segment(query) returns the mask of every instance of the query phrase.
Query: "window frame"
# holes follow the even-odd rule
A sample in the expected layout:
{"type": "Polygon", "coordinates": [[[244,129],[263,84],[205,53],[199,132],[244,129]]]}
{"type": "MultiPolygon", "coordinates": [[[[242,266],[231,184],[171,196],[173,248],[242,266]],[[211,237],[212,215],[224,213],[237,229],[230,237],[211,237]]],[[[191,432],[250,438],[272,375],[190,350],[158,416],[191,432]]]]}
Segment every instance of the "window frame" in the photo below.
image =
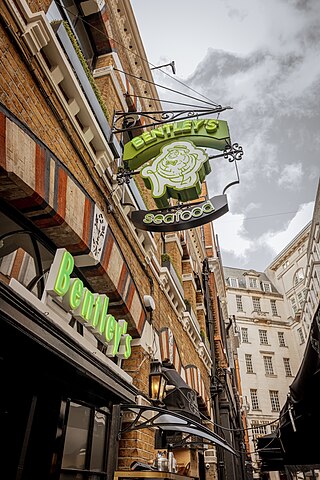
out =
{"type": "Polygon", "coordinates": [[[265,370],[265,375],[268,376],[273,376],[275,375],[272,360],[272,356],[268,355],[263,355],[263,359],[265,370]]]}
{"type": "Polygon", "coordinates": [[[277,332],[278,334],[279,347],[285,347],[287,346],[285,341],[284,332],[277,332]]]}
{"type": "Polygon", "coordinates": [[[260,313],[262,312],[261,305],[261,298],[259,297],[252,297],[253,309],[254,312],[260,313]]]}
{"type": "Polygon", "coordinates": [[[259,335],[260,345],[269,345],[268,339],[267,330],[263,329],[259,329],[259,335]]]}
{"type": "Polygon", "coordinates": [[[259,289],[259,282],[257,278],[255,277],[248,277],[248,284],[250,289],[255,289],[255,290],[259,289]]]}
{"type": "Polygon", "coordinates": [[[250,354],[245,354],[246,374],[247,373],[249,374],[254,373],[252,359],[252,355],[250,354]]]}
{"type": "Polygon", "coordinates": [[[285,372],[285,376],[288,377],[292,377],[292,371],[290,363],[290,358],[286,357],[283,357],[284,368],[285,372]]]}
{"type": "Polygon", "coordinates": [[[243,312],[243,308],[242,297],[241,295],[236,295],[236,304],[237,312],[243,312]]]}
{"type": "Polygon", "coordinates": [[[75,474],[79,474],[85,478],[87,478],[95,475],[103,480],[107,478],[108,463],[110,459],[110,453],[108,447],[108,441],[110,437],[110,433],[112,417],[110,410],[106,407],[99,408],[93,405],[80,401],[82,400],[68,398],[62,402],[61,410],[63,411],[63,425],[61,441],[61,445],[59,453],[60,457],[59,461],[60,465],[59,471],[59,475],[63,474],[70,475],[70,480],[75,474]],[[70,404],[75,404],[89,409],[90,413],[89,424],[87,434],[84,468],[80,468],[62,467],[66,442],[68,423],[70,416],[70,404]],[[97,469],[92,469],[91,467],[94,438],[94,426],[95,414],[98,412],[102,414],[106,417],[106,422],[104,435],[103,452],[102,451],[103,458],[102,462],[103,466],[101,471],[97,469]]]}
{"type": "Polygon", "coordinates": [[[250,393],[251,407],[254,411],[260,410],[258,397],[258,393],[257,389],[250,389],[250,393]]]}
{"type": "Polygon", "coordinates": [[[269,394],[271,405],[271,411],[274,412],[280,412],[281,408],[279,397],[279,391],[277,390],[269,390],[269,394]]]}
{"type": "Polygon", "coordinates": [[[244,343],[250,343],[249,340],[248,332],[248,328],[246,327],[241,327],[241,342],[244,343]],[[244,333],[245,331],[245,335],[244,333]]]}

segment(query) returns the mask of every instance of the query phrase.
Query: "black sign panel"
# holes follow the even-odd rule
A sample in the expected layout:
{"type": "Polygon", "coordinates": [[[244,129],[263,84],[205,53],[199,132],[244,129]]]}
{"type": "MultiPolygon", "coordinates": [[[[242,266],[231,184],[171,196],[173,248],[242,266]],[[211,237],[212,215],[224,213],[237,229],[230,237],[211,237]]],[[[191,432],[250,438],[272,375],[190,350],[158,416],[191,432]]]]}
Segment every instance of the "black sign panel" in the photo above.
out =
{"type": "Polygon", "coordinates": [[[149,210],[151,211],[141,210],[135,211],[131,213],[131,219],[133,223],[138,229],[156,232],[167,232],[184,230],[200,226],[216,219],[229,211],[226,195],[219,195],[200,203],[190,203],[186,205],[182,205],[171,207],[165,209],[149,210]]]}

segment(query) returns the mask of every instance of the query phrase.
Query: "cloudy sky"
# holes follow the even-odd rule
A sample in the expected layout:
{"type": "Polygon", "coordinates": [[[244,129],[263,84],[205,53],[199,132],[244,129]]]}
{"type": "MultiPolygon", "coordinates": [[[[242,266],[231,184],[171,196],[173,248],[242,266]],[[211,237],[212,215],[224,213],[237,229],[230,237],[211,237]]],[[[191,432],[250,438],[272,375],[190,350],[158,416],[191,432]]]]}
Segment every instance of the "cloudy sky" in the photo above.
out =
{"type": "MultiPolygon", "coordinates": [[[[166,74],[154,69],[155,82],[195,96],[194,91],[185,89],[184,84],[217,103],[233,107],[225,112],[219,117],[228,121],[232,141],[241,144],[246,154],[239,163],[240,183],[227,191],[230,211],[214,223],[218,235],[224,265],[264,270],[273,259],[311,219],[320,171],[320,0],[206,0],[147,0],[131,0],[149,62],[156,66],[175,60],[177,74],[173,75],[170,68],[163,68],[166,74]]],[[[235,178],[234,165],[220,159],[212,161],[212,172],[207,179],[211,196],[222,193],[223,187],[235,178]]],[[[172,100],[173,94],[158,88],[160,98],[172,100]]],[[[189,101],[186,97],[176,96],[175,101],[189,101]]]]}

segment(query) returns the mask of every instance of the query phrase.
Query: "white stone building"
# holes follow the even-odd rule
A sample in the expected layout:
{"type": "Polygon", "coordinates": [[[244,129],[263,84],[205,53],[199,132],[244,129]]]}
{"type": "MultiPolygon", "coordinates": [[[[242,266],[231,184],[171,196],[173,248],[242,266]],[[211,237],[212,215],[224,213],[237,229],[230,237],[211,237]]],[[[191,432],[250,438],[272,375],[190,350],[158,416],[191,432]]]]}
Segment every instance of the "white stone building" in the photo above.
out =
{"type": "MultiPolygon", "coordinates": [[[[260,435],[270,433],[276,429],[280,411],[286,400],[289,388],[300,364],[300,357],[297,353],[297,346],[295,338],[292,334],[292,318],[288,316],[283,296],[264,272],[225,267],[224,272],[226,283],[228,314],[233,320],[233,331],[239,339],[238,348],[233,353],[235,357],[235,364],[238,364],[242,395],[242,405],[246,418],[249,448],[252,453],[251,457],[253,462],[254,478],[259,478],[258,456],[254,453],[256,446],[255,439],[260,435]]],[[[280,478],[274,472],[270,478],[280,478]]]]}
{"type": "Polygon", "coordinates": [[[297,355],[301,361],[304,352],[310,325],[303,322],[301,315],[307,295],[306,275],[307,265],[307,252],[311,226],[311,221],[280,253],[274,260],[266,270],[267,275],[284,297],[284,307],[286,320],[291,323],[293,332],[297,346],[297,355]]]}

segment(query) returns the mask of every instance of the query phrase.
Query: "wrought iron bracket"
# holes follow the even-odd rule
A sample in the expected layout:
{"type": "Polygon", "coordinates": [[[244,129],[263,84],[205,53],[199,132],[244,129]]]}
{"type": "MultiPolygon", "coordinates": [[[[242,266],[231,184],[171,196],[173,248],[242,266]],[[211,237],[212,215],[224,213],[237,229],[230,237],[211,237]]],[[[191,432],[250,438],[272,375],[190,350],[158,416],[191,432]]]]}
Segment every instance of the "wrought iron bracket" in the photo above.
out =
{"type": "Polygon", "coordinates": [[[192,110],[188,109],[160,111],[150,111],[128,112],[115,111],[113,118],[112,133],[121,133],[146,128],[163,124],[169,122],[201,117],[206,115],[219,114],[228,109],[233,109],[229,106],[224,107],[218,104],[218,106],[207,108],[196,107],[192,110]],[[138,123],[142,117],[147,123],[138,123]]]}

